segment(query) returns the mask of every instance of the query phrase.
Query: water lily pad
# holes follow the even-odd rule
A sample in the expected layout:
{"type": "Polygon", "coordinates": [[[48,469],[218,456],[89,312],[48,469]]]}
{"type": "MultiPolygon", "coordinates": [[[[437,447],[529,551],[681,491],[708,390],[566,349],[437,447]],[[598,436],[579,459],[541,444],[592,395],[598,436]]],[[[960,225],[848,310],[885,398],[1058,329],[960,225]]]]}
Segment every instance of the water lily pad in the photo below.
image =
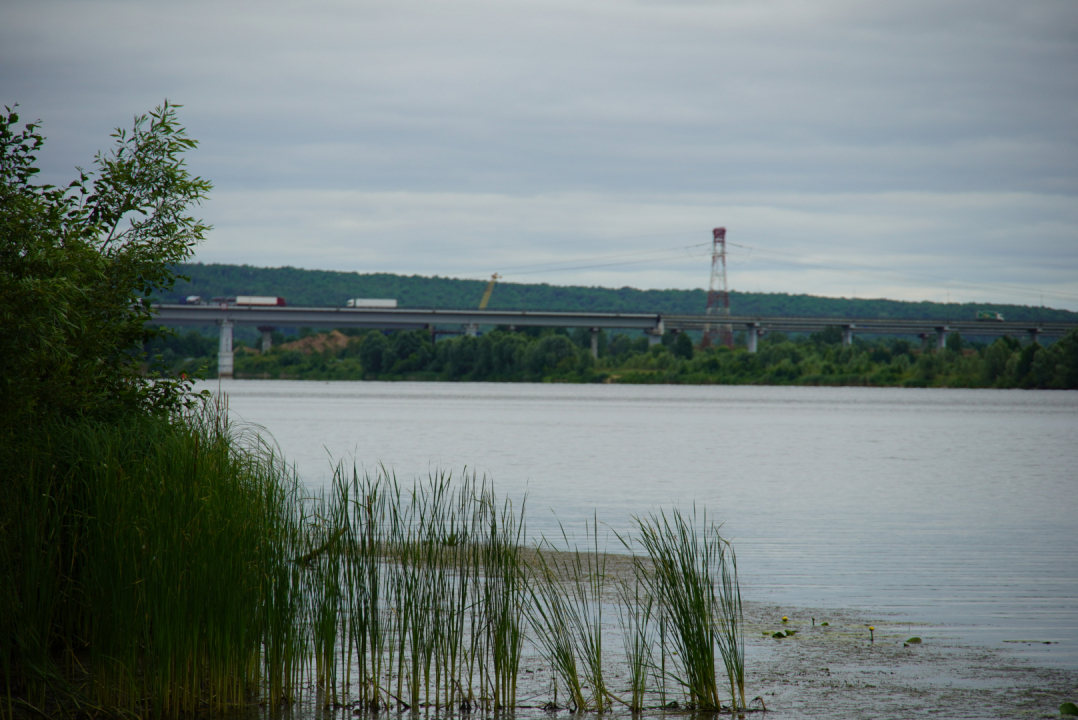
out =
{"type": "Polygon", "coordinates": [[[1072,702],[1064,702],[1059,708],[1061,715],[1068,716],[1078,716],[1078,705],[1072,702]]]}
{"type": "Polygon", "coordinates": [[[821,623],[821,626],[829,626],[829,623],[825,621],[821,623]]]}
{"type": "Polygon", "coordinates": [[[913,644],[918,644],[922,643],[922,639],[919,637],[915,636],[910,638],[906,641],[906,643],[913,644]]]}
{"type": "Polygon", "coordinates": [[[782,638],[786,637],[787,633],[785,631],[779,630],[781,631],[777,631],[771,636],[774,638],[782,638]]]}

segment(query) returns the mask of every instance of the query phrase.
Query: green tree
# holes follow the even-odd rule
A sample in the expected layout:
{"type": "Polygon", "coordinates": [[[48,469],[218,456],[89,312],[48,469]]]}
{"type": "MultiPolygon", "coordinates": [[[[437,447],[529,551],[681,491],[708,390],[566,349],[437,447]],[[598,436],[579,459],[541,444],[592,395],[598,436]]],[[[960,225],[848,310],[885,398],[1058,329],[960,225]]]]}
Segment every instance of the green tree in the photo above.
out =
{"type": "Polygon", "coordinates": [[[1011,338],[1001,337],[988,346],[984,353],[984,362],[982,372],[982,380],[987,384],[995,384],[1004,376],[1008,362],[1014,353],[1012,345],[1013,341],[1011,338]]]}
{"type": "Polygon", "coordinates": [[[189,208],[205,200],[212,184],[188,173],[182,155],[197,146],[176,119],[176,106],[166,102],[151,113],[135,118],[132,130],[116,129],[112,152],[96,155],[93,172],[78,170],[78,177],[64,188],[35,183],[37,154],[45,143],[37,121],[18,127],[19,117],[11,107],[0,119],[0,418],[15,427],[35,417],[112,417],[127,410],[169,409],[184,401],[189,383],[143,373],[144,345],[167,331],[145,325],[151,318],[147,299],[172,288],[175,281],[174,266],[188,258],[210,227],[190,215],[189,208]]]}
{"type": "Polygon", "coordinates": [[[1010,382],[1012,386],[1025,387],[1030,387],[1032,382],[1029,374],[1034,362],[1035,358],[1043,348],[1039,344],[1034,342],[1028,345],[1020,351],[1017,363],[1012,372],[1010,382]]]}
{"type": "Polygon", "coordinates": [[[1049,387],[1060,389],[1078,389],[1078,328],[1071,331],[1060,340],[1051,346],[1052,367],[1053,375],[1049,387]]]}
{"type": "Polygon", "coordinates": [[[361,340],[359,351],[359,358],[365,371],[371,373],[380,373],[383,369],[383,363],[386,353],[390,348],[390,343],[381,331],[371,331],[361,340]]]}
{"type": "Polygon", "coordinates": [[[526,356],[525,363],[528,371],[537,379],[551,372],[570,371],[577,365],[578,357],[577,349],[570,339],[566,335],[552,334],[544,337],[529,347],[526,356]]]}
{"type": "Polygon", "coordinates": [[[687,360],[692,360],[694,349],[691,337],[686,333],[682,332],[677,335],[674,345],[673,354],[687,360]]]}

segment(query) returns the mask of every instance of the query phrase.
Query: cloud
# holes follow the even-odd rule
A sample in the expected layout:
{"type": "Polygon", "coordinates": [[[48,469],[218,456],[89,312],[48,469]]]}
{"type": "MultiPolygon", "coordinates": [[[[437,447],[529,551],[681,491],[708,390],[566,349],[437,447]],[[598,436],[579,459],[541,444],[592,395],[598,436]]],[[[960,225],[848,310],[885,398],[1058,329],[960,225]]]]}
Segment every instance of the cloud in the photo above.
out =
{"type": "MultiPolygon", "coordinates": [[[[217,189],[205,212],[218,228],[198,257],[259,264],[444,274],[479,273],[561,259],[563,268],[591,255],[667,248],[723,222],[760,249],[737,272],[762,289],[843,295],[857,277],[858,294],[937,298],[959,279],[984,297],[1033,302],[1029,292],[1005,289],[1016,284],[1053,294],[1059,305],[1078,308],[1078,131],[1078,6],[1067,0],[1016,4],[1002,0],[888,3],[847,1],[661,2],[538,0],[243,2],[147,3],[133,0],[23,1],[8,3],[0,30],[0,64],[6,103],[22,102],[24,116],[42,117],[50,141],[43,160],[49,180],[62,180],[106,144],[108,131],[167,98],[186,104],[181,116],[202,147],[189,157],[192,170],[215,181],[217,189]],[[890,276],[806,267],[817,258],[901,271],[890,276]]],[[[706,260],[690,259],[528,275],[537,281],[696,287],[706,283],[706,260]]]]}

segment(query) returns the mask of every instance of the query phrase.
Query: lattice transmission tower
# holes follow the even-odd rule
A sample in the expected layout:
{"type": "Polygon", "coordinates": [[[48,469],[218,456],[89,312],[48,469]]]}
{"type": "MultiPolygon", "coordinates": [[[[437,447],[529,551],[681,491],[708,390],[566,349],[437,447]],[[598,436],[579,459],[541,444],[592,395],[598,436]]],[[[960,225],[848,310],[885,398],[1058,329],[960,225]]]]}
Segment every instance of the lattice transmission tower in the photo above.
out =
{"type": "MultiPolygon", "coordinates": [[[[729,317],[730,311],[726,267],[726,227],[713,229],[713,246],[711,275],[707,302],[706,315],[718,318],[729,317]]],[[[705,326],[704,345],[714,345],[719,343],[733,348],[733,334],[731,325],[718,323],[714,324],[709,323],[705,326]]]]}

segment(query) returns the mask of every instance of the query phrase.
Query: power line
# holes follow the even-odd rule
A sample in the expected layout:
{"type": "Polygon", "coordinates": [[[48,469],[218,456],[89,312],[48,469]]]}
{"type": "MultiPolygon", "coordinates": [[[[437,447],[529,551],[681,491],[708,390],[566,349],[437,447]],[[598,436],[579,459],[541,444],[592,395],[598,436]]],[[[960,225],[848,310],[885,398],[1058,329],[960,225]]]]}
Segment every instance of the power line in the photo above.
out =
{"type": "Polygon", "coordinates": [[[615,253],[565,261],[557,261],[545,263],[538,263],[507,268],[505,274],[512,274],[516,275],[563,271],[649,262],[654,260],[646,259],[633,261],[563,267],[559,266],[577,263],[639,255],[653,255],[671,252],[689,250],[710,245],[705,242],[682,246],[654,249],[615,253]]]}
{"type": "MultiPolygon", "coordinates": [[[[729,246],[750,251],[750,256],[765,262],[808,269],[818,269],[860,275],[877,275],[909,281],[940,283],[945,285],[997,291],[1011,291],[1025,293],[1041,293],[1049,297],[1068,300],[1078,299],[1078,294],[1021,285],[958,280],[941,276],[903,272],[874,266],[833,260],[824,261],[808,256],[731,242],[729,246]]],[[[512,266],[504,270],[503,275],[512,276],[565,272],[663,262],[685,257],[681,254],[711,245],[707,242],[672,247],[620,252],[570,260],[512,266]],[[639,259],[623,260],[617,259],[635,256],[650,256],[639,259]],[[612,262],[592,262],[610,259],[612,262]]],[[[699,234],[695,232],[656,234],[602,238],[597,240],[609,240],[632,239],[699,234]]]]}

